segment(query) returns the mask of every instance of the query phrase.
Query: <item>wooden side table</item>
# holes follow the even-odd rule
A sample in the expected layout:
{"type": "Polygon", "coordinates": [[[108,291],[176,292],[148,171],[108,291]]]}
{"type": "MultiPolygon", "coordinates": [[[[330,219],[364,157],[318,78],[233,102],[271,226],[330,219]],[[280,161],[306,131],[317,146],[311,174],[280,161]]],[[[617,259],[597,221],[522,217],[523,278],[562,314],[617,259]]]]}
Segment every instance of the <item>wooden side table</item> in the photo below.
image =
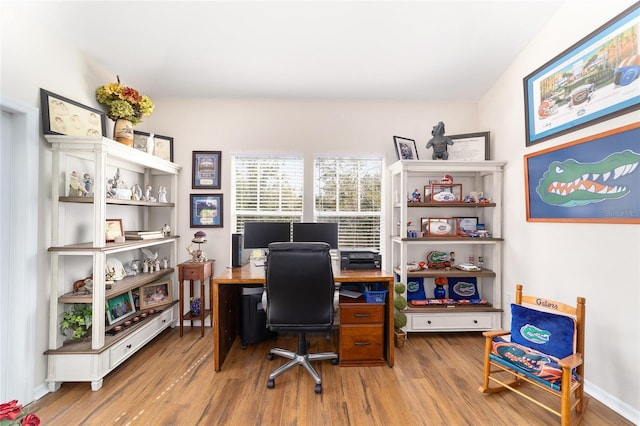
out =
{"type": "MultiPolygon", "coordinates": [[[[210,314],[213,307],[213,288],[211,279],[213,272],[213,260],[202,262],[185,262],[178,265],[180,288],[180,336],[183,337],[183,320],[189,320],[193,329],[193,320],[199,318],[201,326],[201,337],[204,336],[205,318],[210,314]],[[200,281],[200,289],[201,307],[199,315],[194,315],[189,306],[189,310],[185,313],[184,302],[184,281],[189,280],[190,290],[190,297],[194,297],[194,281],[200,281]],[[205,281],[209,282],[209,308],[207,311],[204,298],[205,294],[205,281]]],[[[213,326],[213,315],[211,319],[213,326]]]]}

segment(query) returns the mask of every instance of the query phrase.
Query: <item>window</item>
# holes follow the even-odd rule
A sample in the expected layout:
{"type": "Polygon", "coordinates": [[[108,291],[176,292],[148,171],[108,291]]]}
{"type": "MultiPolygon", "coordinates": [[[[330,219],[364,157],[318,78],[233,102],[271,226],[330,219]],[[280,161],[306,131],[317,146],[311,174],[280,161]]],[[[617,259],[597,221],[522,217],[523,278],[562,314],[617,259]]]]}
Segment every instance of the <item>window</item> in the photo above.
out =
{"type": "Polygon", "coordinates": [[[339,247],[364,247],[380,249],[382,224],[381,212],[382,176],[383,158],[377,157],[317,156],[314,161],[314,220],[318,222],[337,222],[339,227],[339,247]]]}
{"type": "Polygon", "coordinates": [[[288,155],[248,155],[242,154],[232,156],[232,210],[235,222],[235,232],[243,232],[245,221],[301,222],[303,214],[303,157],[288,155]]]}

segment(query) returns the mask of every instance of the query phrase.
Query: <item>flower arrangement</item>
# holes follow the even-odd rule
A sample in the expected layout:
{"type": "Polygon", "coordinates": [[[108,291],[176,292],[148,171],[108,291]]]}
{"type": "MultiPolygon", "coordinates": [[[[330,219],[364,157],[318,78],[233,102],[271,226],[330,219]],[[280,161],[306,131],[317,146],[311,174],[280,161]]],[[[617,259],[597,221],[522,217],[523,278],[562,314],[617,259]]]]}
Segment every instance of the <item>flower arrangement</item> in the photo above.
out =
{"type": "Polygon", "coordinates": [[[155,106],[148,97],[140,94],[136,89],[121,85],[119,82],[109,84],[96,88],[96,98],[99,103],[108,106],[106,114],[112,120],[122,119],[129,120],[134,125],[140,123],[142,117],[151,115],[155,106]]]}
{"type": "Polygon", "coordinates": [[[6,403],[0,404],[0,426],[11,425],[36,426],[40,425],[40,419],[34,414],[25,412],[22,405],[19,405],[17,400],[13,400],[6,403]]]}

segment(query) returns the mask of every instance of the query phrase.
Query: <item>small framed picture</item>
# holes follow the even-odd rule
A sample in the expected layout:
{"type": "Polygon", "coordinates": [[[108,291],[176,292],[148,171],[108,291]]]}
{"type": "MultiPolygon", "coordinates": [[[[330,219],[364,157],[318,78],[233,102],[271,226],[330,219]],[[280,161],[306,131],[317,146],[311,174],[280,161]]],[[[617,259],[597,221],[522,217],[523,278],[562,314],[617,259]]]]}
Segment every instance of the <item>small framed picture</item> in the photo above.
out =
{"type": "MultiPolygon", "coordinates": [[[[154,146],[152,149],[152,154],[165,160],[173,162],[173,139],[172,137],[154,134],[154,146]]],[[[134,148],[135,148],[144,152],[148,152],[147,141],[150,133],[138,131],[134,131],[134,148]]]]}
{"type": "Polygon", "coordinates": [[[75,136],[93,136],[100,137],[106,135],[106,113],[48,91],[40,88],[43,129],[43,134],[51,134],[75,136]]]}
{"type": "Polygon", "coordinates": [[[458,223],[458,227],[461,231],[468,232],[473,232],[477,231],[477,226],[479,222],[479,218],[477,217],[457,217],[458,223]]]}
{"type": "Polygon", "coordinates": [[[199,227],[223,227],[223,194],[190,194],[190,225],[192,228],[199,227]]]}
{"type": "Polygon", "coordinates": [[[125,317],[136,312],[132,292],[130,291],[114,297],[107,300],[105,309],[107,318],[109,325],[112,325],[125,317]]]}
{"type": "Polygon", "coordinates": [[[220,178],[221,174],[221,151],[193,151],[192,170],[192,189],[221,189],[221,184],[220,178]]]}
{"type": "Polygon", "coordinates": [[[139,300],[140,309],[142,310],[152,308],[173,302],[171,280],[151,283],[140,287],[139,300]]]}
{"type": "Polygon", "coordinates": [[[120,238],[124,239],[124,232],[123,228],[122,219],[107,219],[106,222],[105,232],[106,242],[115,242],[117,238],[119,240],[120,238]]]}
{"type": "Polygon", "coordinates": [[[394,136],[394,143],[398,160],[419,160],[418,156],[415,140],[397,136],[394,136]]]}

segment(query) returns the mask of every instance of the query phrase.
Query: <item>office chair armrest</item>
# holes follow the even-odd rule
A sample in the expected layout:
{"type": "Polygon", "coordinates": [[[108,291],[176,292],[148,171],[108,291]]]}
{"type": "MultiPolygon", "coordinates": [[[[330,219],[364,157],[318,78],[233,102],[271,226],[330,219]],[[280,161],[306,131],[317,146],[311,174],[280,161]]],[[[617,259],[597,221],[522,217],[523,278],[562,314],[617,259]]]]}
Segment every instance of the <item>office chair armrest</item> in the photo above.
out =
{"type": "Polygon", "coordinates": [[[261,301],[263,309],[266,313],[267,309],[267,299],[266,286],[263,291],[261,301]]]}

